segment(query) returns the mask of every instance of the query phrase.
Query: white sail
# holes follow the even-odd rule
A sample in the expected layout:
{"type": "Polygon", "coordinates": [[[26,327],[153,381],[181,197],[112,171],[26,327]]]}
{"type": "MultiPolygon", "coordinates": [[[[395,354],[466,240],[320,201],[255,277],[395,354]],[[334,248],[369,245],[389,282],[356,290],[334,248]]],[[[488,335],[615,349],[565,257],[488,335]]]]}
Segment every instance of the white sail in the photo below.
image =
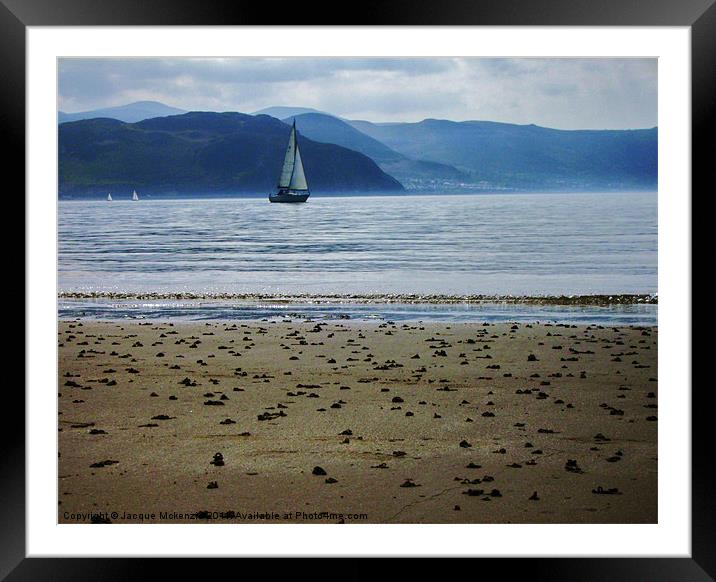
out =
{"type": "Polygon", "coordinates": [[[278,191],[269,195],[269,202],[305,202],[310,195],[301,155],[297,138],[295,119],[289,136],[289,140],[281,173],[278,184],[278,191]]]}
{"type": "Polygon", "coordinates": [[[108,192],[107,201],[112,201],[112,197],[110,192],[109,194],[108,192]]]}
{"type": "Polygon", "coordinates": [[[308,190],[308,187],[298,144],[296,142],[296,154],[293,172],[289,186],[289,189],[294,190],[308,190]]]}
{"type": "Polygon", "coordinates": [[[295,123],[291,130],[289,141],[278,185],[279,188],[288,188],[291,182],[295,164],[296,138],[295,123]]]}
{"type": "Polygon", "coordinates": [[[135,189],[133,192],[132,200],[134,201],[138,201],[139,199],[135,189]]]}

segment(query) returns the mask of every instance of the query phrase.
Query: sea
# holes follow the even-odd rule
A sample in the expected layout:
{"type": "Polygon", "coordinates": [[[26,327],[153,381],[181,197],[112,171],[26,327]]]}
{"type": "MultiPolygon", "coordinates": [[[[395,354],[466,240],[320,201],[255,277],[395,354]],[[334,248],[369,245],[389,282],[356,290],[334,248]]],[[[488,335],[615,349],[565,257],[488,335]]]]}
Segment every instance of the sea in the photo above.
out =
{"type": "Polygon", "coordinates": [[[58,205],[58,308],[61,317],[195,319],[309,318],[317,319],[382,319],[398,321],[553,321],[579,323],[656,324],[658,305],[561,306],[527,302],[506,302],[497,298],[637,294],[657,296],[657,193],[620,192],[616,193],[520,193],[498,194],[311,197],[306,204],[271,204],[264,198],[160,198],[140,193],[141,200],[61,200],[58,205]],[[495,297],[495,301],[459,302],[459,298],[479,295],[495,297]],[[405,295],[432,297],[429,301],[400,301],[405,295]],[[93,295],[85,300],[65,295],[74,293],[93,295]],[[336,301],[316,300],[328,296],[340,296],[336,301]],[[438,300],[446,295],[453,299],[447,303],[438,300]]]}

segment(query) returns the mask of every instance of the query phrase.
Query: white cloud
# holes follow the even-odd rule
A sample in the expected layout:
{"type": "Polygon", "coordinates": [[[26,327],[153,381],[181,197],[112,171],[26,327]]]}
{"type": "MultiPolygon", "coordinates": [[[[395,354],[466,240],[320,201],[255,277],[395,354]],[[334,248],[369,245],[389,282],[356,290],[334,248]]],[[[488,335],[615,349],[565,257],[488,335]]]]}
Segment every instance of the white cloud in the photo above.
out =
{"type": "Polygon", "coordinates": [[[421,58],[407,59],[385,58],[247,58],[239,59],[175,58],[147,58],[143,59],[61,59],[60,64],[60,110],[75,111],[123,104],[136,100],[155,100],[188,110],[253,111],[275,105],[312,107],[346,117],[382,121],[418,121],[428,117],[458,120],[479,119],[565,128],[634,128],[655,126],[657,121],[657,59],[538,59],[421,58]]]}

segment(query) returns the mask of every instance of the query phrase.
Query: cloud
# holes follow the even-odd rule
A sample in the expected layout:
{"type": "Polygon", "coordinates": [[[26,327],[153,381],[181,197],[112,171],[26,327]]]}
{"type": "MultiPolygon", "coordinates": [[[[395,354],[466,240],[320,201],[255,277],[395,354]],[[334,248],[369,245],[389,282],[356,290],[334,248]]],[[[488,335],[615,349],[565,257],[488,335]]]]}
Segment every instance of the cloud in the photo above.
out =
{"type": "Polygon", "coordinates": [[[124,104],[135,100],[157,100],[183,109],[249,112],[276,105],[312,107],[346,117],[382,121],[418,121],[428,117],[459,120],[482,119],[518,123],[529,123],[560,128],[626,128],[649,127],[657,124],[657,59],[435,58],[302,58],[66,58],[59,61],[59,108],[66,111],[77,111],[124,104]]]}

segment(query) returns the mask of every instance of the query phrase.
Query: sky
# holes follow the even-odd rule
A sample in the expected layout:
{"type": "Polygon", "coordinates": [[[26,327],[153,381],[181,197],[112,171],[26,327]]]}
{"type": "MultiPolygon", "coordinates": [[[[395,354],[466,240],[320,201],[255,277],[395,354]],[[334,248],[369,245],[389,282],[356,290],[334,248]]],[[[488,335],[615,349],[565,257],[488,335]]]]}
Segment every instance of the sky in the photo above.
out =
{"type": "Polygon", "coordinates": [[[184,110],[253,112],[271,106],[309,107],[349,119],[362,119],[375,122],[416,122],[427,118],[456,120],[485,120],[568,129],[621,129],[657,126],[657,59],[566,58],[229,58],[67,58],[59,59],[58,108],[66,112],[76,112],[146,100],[158,101],[184,110]]]}

